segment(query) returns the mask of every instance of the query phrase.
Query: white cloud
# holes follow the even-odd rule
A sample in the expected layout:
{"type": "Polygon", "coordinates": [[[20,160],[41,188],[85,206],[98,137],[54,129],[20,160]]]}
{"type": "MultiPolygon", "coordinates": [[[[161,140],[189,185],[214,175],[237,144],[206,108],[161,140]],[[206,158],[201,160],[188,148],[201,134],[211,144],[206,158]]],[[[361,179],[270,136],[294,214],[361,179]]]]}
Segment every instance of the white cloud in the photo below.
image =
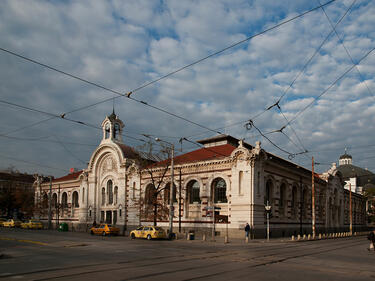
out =
{"type": "MultiPolygon", "coordinates": [[[[313,7],[315,3],[308,1],[128,1],[52,2],[11,0],[0,2],[0,26],[1,46],[124,93],[222,48],[313,7]]],[[[234,124],[222,130],[237,137],[250,138],[251,143],[261,138],[256,130],[246,131],[241,121],[250,119],[278,100],[331,29],[323,12],[319,10],[205,61],[137,92],[133,96],[212,128],[218,128],[234,124]]],[[[366,82],[362,82],[355,68],[293,122],[292,126],[307,149],[312,151],[373,143],[374,97],[369,93],[366,84],[375,95],[374,67],[375,53],[358,66],[366,82]]],[[[113,94],[26,62],[2,52],[0,56],[0,99],[59,114],[111,97],[113,94]]],[[[351,62],[334,33],[282,99],[280,105],[286,117],[290,120],[351,66],[351,62]]],[[[177,137],[168,139],[176,142],[179,137],[194,135],[198,138],[214,134],[203,129],[124,98],[117,98],[115,102],[116,111],[125,123],[125,133],[138,138],[137,132],[177,137]]],[[[357,61],[375,45],[374,17],[375,5],[370,0],[356,4],[337,29],[353,59],[357,61]]],[[[14,156],[68,170],[71,166],[82,165],[59,144],[18,141],[1,138],[0,153],[14,156]]],[[[16,132],[14,136],[25,137],[45,136],[53,140],[56,133],[62,140],[94,144],[100,141],[101,131],[56,119],[16,132]]],[[[25,126],[49,117],[40,114],[22,110],[0,104],[1,134],[25,126]]],[[[71,118],[99,126],[104,116],[112,111],[112,101],[71,114],[71,118]]],[[[287,122],[275,107],[253,120],[255,125],[264,132],[280,129],[287,122]]],[[[284,131],[299,147],[290,142],[283,134],[276,133],[269,136],[272,140],[292,152],[301,151],[299,141],[288,126],[284,131]]],[[[341,17],[352,1],[338,1],[326,7],[326,12],[334,23],[341,17]]],[[[23,170],[62,174],[60,172],[10,161],[3,158],[0,168],[13,164],[23,170]]],[[[70,145],[69,149],[80,159],[88,161],[92,148],[70,145]]],[[[342,151],[334,150],[328,153],[316,153],[316,160],[323,162],[334,162],[342,151]]],[[[262,145],[276,154],[285,155],[263,139],[262,145]]],[[[137,141],[125,136],[125,141],[131,145],[139,145],[137,141]]],[[[301,155],[296,161],[307,161],[301,155]]]]}

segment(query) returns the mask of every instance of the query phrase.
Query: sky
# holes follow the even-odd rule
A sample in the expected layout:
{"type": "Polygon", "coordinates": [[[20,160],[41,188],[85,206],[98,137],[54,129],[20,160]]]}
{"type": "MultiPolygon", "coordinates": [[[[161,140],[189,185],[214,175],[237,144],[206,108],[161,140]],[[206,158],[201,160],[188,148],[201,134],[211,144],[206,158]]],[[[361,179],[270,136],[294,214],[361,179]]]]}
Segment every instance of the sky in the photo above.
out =
{"type": "Polygon", "coordinates": [[[69,173],[70,168],[85,169],[91,155],[101,141],[102,133],[97,127],[113,109],[125,125],[123,137],[125,143],[137,148],[147,141],[143,133],[175,144],[177,155],[199,148],[193,141],[213,136],[218,132],[228,134],[252,144],[259,140],[263,149],[311,169],[311,156],[317,163],[315,171],[323,172],[347,150],[355,165],[375,171],[375,52],[370,52],[375,46],[375,2],[368,0],[337,0],[269,31],[263,32],[320,5],[318,1],[303,0],[297,1],[275,0],[158,1],[154,0],[122,1],[3,0],[0,6],[0,169],[14,168],[22,172],[59,176],[69,173]],[[244,42],[134,92],[130,99],[113,92],[124,94],[243,40],[244,42]],[[104,87],[114,92],[83,82],[6,52],[12,52],[104,87]],[[134,100],[141,101],[185,119],[178,118],[134,100]],[[65,114],[65,119],[52,117],[46,113],[57,115],[65,114]],[[84,122],[87,126],[66,119],[84,122]]]}

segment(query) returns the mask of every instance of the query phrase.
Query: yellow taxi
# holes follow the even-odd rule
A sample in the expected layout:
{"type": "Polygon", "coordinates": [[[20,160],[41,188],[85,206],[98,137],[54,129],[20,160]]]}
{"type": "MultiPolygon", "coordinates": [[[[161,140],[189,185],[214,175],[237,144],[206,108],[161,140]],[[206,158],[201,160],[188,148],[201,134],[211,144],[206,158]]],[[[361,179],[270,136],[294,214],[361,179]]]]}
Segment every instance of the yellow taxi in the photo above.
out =
{"type": "Polygon", "coordinates": [[[142,226],[130,232],[130,236],[132,239],[139,238],[145,238],[149,240],[159,238],[166,238],[166,234],[164,230],[162,228],[155,226],[142,226]]]}
{"type": "Polygon", "coordinates": [[[22,223],[21,224],[21,228],[28,229],[43,229],[43,225],[41,221],[33,220],[29,220],[28,222],[22,223]]]}
{"type": "Polygon", "coordinates": [[[0,227],[5,225],[2,224],[7,221],[5,218],[0,218],[0,227]]]}
{"type": "Polygon", "coordinates": [[[10,219],[8,220],[4,222],[3,221],[3,226],[6,227],[14,228],[15,227],[20,227],[20,226],[22,222],[20,220],[16,219],[10,219]]]}
{"type": "Polygon", "coordinates": [[[90,229],[90,233],[93,235],[96,234],[105,236],[106,235],[117,235],[120,233],[120,229],[117,227],[115,227],[110,224],[100,224],[99,226],[93,227],[90,229]]]}

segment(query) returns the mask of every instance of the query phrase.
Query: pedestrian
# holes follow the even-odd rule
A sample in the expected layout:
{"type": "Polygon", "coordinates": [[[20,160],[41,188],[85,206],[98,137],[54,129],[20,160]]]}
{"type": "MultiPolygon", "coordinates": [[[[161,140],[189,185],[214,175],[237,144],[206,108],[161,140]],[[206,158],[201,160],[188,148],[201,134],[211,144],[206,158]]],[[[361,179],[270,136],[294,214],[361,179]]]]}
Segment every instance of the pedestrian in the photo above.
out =
{"type": "Polygon", "coordinates": [[[244,229],[245,231],[245,238],[248,238],[249,236],[250,231],[250,227],[248,223],[246,223],[246,225],[244,229]]]}
{"type": "Polygon", "coordinates": [[[368,240],[370,240],[370,245],[368,249],[368,251],[374,250],[375,252],[375,228],[374,230],[370,232],[368,236],[368,240]]]}

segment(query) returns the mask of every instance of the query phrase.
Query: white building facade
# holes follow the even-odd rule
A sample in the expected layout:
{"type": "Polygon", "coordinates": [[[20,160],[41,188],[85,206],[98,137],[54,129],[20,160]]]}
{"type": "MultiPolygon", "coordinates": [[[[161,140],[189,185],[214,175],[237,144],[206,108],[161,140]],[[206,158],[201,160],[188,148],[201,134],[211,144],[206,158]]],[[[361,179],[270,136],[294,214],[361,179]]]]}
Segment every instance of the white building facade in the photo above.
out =
{"type": "MultiPolygon", "coordinates": [[[[270,204],[272,215],[270,221],[271,237],[311,233],[312,214],[311,171],[308,170],[263,150],[259,141],[255,147],[227,135],[222,135],[200,141],[202,148],[174,157],[174,180],[175,191],[173,203],[174,211],[173,225],[175,233],[191,231],[211,233],[214,226],[218,235],[236,237],[243,237],[245,224],[250,223],[252,237],[264,237],[266,230],[265,204],[270,204]],[[212,211],[213,207],[217,208],[214,222],[212,211]]],[[[168,216],[171,180],[170,159],[146,166],[142,165],[141,157],[130,147],[125,145],[122,139],[123,122],[113,113],[102,122],[103,139],[92,155],[87,169],[52,181],[52,218],[53,223],[68,222],[73,229],[86,230],[94,223],[104,222],[116,224],[126,233],[137,226],[151,224],[156,220],[158,225],[168,229],[168,216]],[[153,211],[153,204],[158,204],[157,215],[153,211]]],[[[333,167],[324,174],[315,176],[315,208],[317,233],[349,230],[348,209],[348,193],[343,189],[345,184],[337,168],[333,167]]],[[[353,196],[356,208],[355,229],[365,226],[365,202],[361,195],[353,196]]],[[[37,200],[44,201],[49,197],[50,184],[37,181],[35,187],[37,200]]],[[[46,214],[41,211],[41,218],[46,220],[46,214]]]]}

